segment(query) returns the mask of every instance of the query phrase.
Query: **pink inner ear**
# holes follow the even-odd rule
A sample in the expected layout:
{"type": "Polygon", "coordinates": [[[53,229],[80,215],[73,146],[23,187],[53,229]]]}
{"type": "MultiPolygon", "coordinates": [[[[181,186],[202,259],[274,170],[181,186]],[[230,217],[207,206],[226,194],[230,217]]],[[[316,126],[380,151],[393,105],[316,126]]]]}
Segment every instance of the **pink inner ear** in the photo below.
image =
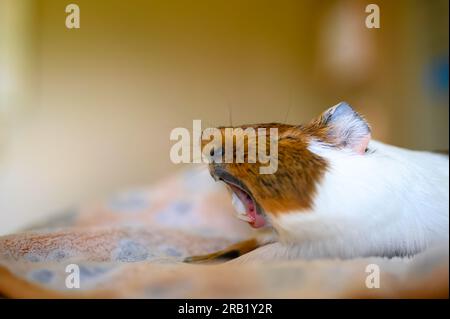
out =
{"type": "Polygon", "coordinates": [[[358,144],[356,145],[352,148],[356,153],[361,155],[365,154],[365,152],[367,148],[371,138],[371,134],[370,133],[363,137],[362,137],[358,144]]]}

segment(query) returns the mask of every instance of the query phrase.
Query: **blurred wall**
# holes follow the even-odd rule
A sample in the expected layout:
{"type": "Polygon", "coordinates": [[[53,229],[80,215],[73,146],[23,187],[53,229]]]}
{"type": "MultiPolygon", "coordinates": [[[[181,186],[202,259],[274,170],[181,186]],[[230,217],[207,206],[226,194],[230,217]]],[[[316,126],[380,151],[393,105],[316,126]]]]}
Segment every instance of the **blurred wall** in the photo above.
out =
{"type": "Polygon", "coordinates": [[[202,119],[205,125],[227,125],[231,109],[233,123],[280,121],[302,123],[343,99],[363,113],[372,125],[374,138],[401,146],[422,149],[448,149],[448,1],[377,1],[381,10],[381,28],[376,30],[365,28],[365,7],[370,1],[256,0],[160,0],[156,1],[80,0],[0,0],[0,80],[0,166],[0,235],[77,204],[127,187],[150,184],[179,168],[169,161],[169,131],[177,126],[191,127],[193,119],[202,119]],[[65,28],[65,6],[71,2],[80,5],[81,29],[71,30],[65,28]],[[447,60],[447,83],[441,68],[447,60]]]}

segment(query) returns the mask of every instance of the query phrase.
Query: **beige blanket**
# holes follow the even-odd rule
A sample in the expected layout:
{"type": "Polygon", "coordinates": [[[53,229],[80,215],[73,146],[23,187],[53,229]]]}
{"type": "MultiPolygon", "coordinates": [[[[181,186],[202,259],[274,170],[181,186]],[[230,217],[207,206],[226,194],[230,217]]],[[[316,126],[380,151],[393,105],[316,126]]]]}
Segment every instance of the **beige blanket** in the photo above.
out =
{"type": "Polygon", "coordinates": [[[228,194],[220,184],[214,183],[204,168],[186,170],[149,189],[128,190],[103,201],[83,206],[21,233],[0,237],[0,295],[18,298],[251,298],[313,298],[368,297],[448,297],[448,246],[429,250],[410,259],[388,259],[376,258],[348,260],[282,261],[259,260],[259,256],[264,249],[274,249],[268,246],[232,262],[212,265],[194,265],[182,263],[183,257],[215,251],[237,241],[251,237],[253,230],[244,223],[234,218],[228,194]],[[379,288],[374,287],[373,269],[379,269],[379,288]],[[74,285],[73,277],[79,274],[79,288],[74,285]]]}

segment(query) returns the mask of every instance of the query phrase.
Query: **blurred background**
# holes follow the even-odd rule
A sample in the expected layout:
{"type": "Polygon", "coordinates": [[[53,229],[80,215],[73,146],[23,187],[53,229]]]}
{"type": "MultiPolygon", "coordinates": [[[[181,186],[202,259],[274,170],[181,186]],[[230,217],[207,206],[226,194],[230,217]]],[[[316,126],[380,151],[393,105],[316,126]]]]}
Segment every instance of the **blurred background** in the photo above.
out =
{"type": "Polygon", "coordinates": [[[366,116],[372,126],[374,138],[399,146],[427,150],[448,149],[449,118],[448,99],[448,0],[420,0],[376,1],[380,8],[381,29],[367,29],[365,6],[374,1],[346,0],[193,0],[136,0],[130,1],[108,0],[0,0],[0,235],[15,231],[48,216],[62,212],[81,203],[130,187],[149,185],[181,168],[169,161],[169,132],[176,127],[191,128],[193,119],[202,119],[204,126],[229,124],[229,112],[231,108],[233,124],[274,121],[304,123],[339,101],[345,100],[366,116]],[[65,8],[70,2],[80,6],[81,29],[67,29],[65,8]]]}

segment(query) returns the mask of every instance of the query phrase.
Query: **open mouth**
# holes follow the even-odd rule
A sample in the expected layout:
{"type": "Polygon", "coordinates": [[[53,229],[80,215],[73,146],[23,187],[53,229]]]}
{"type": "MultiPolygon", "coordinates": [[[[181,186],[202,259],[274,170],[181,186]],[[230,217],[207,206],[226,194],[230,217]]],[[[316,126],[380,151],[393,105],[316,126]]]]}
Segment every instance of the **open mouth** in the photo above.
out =
{"type": "Polygon", "coordinates": [[[252,227],[257,228],[263,227],[266,223],[266,221],[262,213],[261,209],[257,203],[254,199],[251,193],[239,180],[235,178],[230,174],[224,171],[216,172],[214,178],[219,180],[225,183],[230,191],[232,198],[232,203],[235,209],[236,217],[240,219],[249,223],[252,227]]]}

